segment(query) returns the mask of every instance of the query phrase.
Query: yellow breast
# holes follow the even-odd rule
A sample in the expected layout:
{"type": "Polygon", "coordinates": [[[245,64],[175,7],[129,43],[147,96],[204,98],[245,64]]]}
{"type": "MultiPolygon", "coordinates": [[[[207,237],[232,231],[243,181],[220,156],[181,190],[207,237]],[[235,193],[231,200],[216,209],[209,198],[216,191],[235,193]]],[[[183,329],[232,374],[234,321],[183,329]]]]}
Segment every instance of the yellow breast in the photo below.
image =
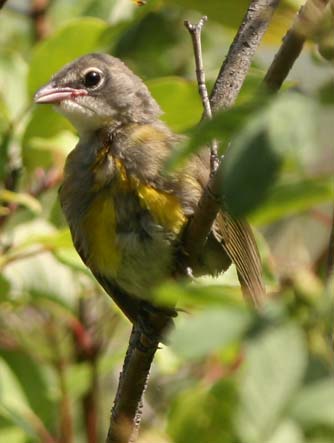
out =
{"type": "MultiPolygon", "coordinates": [[[[89,206],[83,221],[83,230],[86,237],[88,253],[87,262],[91,269],[104,275],[116,278],[119,267],[125,265],[121,262],[124,251],[124,247],[117,236],[116,222],[117,218],[117,211],[121,209],[115,205],[115,195],[117,192],[117,204],[120,205],[123,199],[134,198],[134,191],[137,196],[140,206],[144,209],[148,210],[152,217],[153,221],[163,227],[168,234],[173,233],[176,237],[185,225],[186,219],[180,204],[175,196],[139,182],[138,178],[128,175],[123,165],[119,159],[115,159],[115,165],[118,172],[117,177],[117,181],[109,187],[99,190],[89,206]]],[[[134,214],[128,213],[130,219],[134,214]]]]}

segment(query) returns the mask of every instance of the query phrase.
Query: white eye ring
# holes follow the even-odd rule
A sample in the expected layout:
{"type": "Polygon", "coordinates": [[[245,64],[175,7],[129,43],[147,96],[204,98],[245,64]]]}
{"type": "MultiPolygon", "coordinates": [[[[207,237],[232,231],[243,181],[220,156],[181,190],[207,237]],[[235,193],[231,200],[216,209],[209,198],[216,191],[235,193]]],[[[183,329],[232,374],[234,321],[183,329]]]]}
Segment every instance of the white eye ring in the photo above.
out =
{"type": "Polygon", "coordinates": [[[96,89],[103,85],[104,79],[104,75],[102,71],[98,68],[94,67],[89,67],[91,68],[88,68],[82,73],[83,81],[84,86],[89,89],[96,89]]]}

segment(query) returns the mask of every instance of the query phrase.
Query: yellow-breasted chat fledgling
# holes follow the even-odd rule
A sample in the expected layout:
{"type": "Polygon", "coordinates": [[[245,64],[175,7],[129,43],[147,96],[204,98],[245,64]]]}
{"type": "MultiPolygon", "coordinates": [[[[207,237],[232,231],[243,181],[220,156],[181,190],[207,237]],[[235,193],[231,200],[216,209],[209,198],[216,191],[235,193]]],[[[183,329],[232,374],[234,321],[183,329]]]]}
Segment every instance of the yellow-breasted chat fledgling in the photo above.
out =
{"type": "MultiPolygon", "coordinates": [[[[165,173],[165,162],[180,139],[160,119],[162,112],[142,80],[130,71],[125,64],[118,59],[106,54],[88,54],[69,64],[53,76],[49,83],[38,90],[35,96],[35,103],[51,103],[73,123],[81,139],[67,159],[60,194],[61,205],[69,225],[75,247],[83,260],[104,288],[133,323],[137,320],[143,305],[152,304],[152,289],[165,279],[180,273],[179,253],[183,231],[196,206],[209,177],[209,153],[207,149],[198,154],[193,155],[182,169],[169,174],[165,173]]],[[[247,224],[221,212],[217,217],[202,254],[200,262],[192,271],[194,275],[208,274],[216,275],[229,267],[232,260],[236,265],[239,277],[245,292],[258,302],[265,293],[261,272],[261,265],[252,231],[247,224]]]]}

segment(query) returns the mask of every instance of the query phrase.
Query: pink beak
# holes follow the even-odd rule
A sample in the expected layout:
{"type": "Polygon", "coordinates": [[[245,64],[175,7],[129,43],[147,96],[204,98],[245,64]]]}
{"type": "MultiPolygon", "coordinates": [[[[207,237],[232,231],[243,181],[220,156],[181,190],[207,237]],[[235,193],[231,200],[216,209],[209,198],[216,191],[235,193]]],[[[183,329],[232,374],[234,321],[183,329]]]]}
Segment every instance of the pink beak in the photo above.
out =
{"type": "Polygon", "coordinates": [[[34,101],[38,104],[58,104],[64,100],[72,99],[81,96],[88,95],[88,92],[84,89],[77,89],[69,87],[58,87],[47,84],[39,89],[36,93],[34,97],[34,101]]]}

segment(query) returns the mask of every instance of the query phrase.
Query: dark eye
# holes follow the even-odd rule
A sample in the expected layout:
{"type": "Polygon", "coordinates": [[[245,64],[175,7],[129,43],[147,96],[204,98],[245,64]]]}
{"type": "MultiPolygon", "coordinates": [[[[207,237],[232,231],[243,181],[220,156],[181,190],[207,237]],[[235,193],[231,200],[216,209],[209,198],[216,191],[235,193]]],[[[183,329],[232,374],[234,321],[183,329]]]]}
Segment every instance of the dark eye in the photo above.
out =
{"type": "Polygon", "coordinates": [[[99,85],[102,79],[102,75],[99,71],[95,70],[91,70],[85,73],[83,81],[85,86],[88,88],[93,88],[99,85]]]}

